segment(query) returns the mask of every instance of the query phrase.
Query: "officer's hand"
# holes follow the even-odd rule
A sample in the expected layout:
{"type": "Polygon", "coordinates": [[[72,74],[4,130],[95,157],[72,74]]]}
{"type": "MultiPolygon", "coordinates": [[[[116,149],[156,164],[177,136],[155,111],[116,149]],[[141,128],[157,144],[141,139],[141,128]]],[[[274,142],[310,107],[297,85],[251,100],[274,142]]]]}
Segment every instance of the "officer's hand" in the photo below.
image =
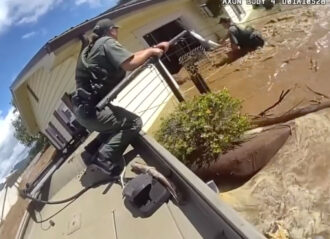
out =
{"type": "Polygon", "coordinates": [[[164,52],[164,53],[168,51],[169,47],[169,42],[162,42],[154,46],[157,48],[159,48],[163,50],[164,52]]]}
{"type": "Polygon", "coordinates": [[[235,44],[231,44],[231,47],[233,51],[237,51],[241,49],[240,48],[239,46],[235,44]]]}
{"type": "Polygon", "coordinates": [[[159,59],[164,53],[164,51],[160,48],[155,47],[151,49],[153,49],[153,52],[152,52],[155,57],[156,55],[159,59]]]}

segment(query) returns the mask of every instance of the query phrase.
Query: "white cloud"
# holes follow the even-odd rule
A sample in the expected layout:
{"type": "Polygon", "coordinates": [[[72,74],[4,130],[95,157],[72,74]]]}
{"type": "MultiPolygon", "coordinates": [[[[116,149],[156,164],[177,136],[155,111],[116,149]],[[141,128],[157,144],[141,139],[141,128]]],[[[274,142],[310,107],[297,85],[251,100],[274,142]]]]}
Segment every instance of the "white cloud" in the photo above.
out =
{"type": "Polygon", "coordinates": [[[110,7],[115,5],[118,1],[116,0],[75,0],[75,4],[78,6],[84,4],[88,4],[90,8],[91,7],[95,7],[93,8],[98,7],[105,6],[110,8],[110,7]]]}
{"type": "MultiPolygon", "coordinates": [[[[56,7],[61,3],[64,3],[64,0],[0,0],[0,33],[2,32],[12,25],[16,25],[36,22],[39,18],[51,10],[56,7]]],[[[83,4],[87,4],[91,7],[99,7],[103,6],[108,7],[113,6],[116,2],[116,0],[66,0],[65,3],[70,2],[74,4],[75,6],[79,6],[83,4]]]]}
{"type": "Polygon", "coordinates": [[[9,14],[8,12],[9,10],[7,6],[7,3],[4,1],[0,1],[0,28],[9,24],[8,16],[9,14]]]}
{"type": "Polygon", "coordinates": [[[97,7],[101,5],[101,1],[99,0],[75,0],[75,4],[78,5],[84,4],[88,4],[92,7],[97,7]]]}
{"type": "Polygon", "coordinates": [[[14,135],[14,129],[11,123],[17,116],[19,114],[14,112],[12,107],[4,118],[1,114],[0,117],[0,133],[1,131],[0,138],[0,180],[8,174],[12,170],[16,163],[24,159],[28,154],[28,148],[18,142],[14,135]]]}
{"type": "Polygon", "coordinates": [[[0,32],[12,25],[36,22],[38,18],[46,13],[53,8],[63,0],[5,0],[0,0],[0,32]]]}
{"type": "Polygon", "coordinates": [[[21,36],[23,37],[20,38],[24,39],[28,39],[34,37],[38,35],[44,36],[48,33],[47,29],[43,28],[39,29],[41,30],[29,32],[21,36]]]}
{"type": "Polygon", "coordinates": [[[22,39],[27,39],[32,37],[36,35],[36,32],[34,31],[27,33],[22,36],[22,39]]]}

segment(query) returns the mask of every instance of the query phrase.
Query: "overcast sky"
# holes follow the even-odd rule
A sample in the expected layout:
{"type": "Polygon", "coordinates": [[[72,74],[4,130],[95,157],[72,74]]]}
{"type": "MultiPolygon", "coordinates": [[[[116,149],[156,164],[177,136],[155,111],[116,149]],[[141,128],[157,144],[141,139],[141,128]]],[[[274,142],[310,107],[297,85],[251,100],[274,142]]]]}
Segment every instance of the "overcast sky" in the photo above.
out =
{"type": "Polygon", "coordinates": [[[11,84],[19,73],[28,62],[45,43],[51,38],[76,25],[101,13],[114,5],[118,0],[0,0],[0,73],[0,79],[1,83],[0,94],[0,182],[5,175],[7,175],[17,162],[21,161],[27,154],[27,149],[23,146],[19,144],[13,135],[13,128],[10,122],[18,115],[15,115],[10,105],[11,95],[9,88],[11,84]]]}

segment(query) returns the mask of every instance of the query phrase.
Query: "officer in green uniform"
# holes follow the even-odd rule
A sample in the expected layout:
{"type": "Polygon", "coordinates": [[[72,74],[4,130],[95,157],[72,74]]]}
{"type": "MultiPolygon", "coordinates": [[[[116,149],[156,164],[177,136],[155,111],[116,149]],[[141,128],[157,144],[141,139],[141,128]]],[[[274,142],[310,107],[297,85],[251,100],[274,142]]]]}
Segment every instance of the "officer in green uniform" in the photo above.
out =
{"type": "Polygon", "coordinates": [[[229,37],[231,44],[232,49],[235,50],[240,50],[247,51],[256,49],[257,47],[261,47],[264,45],[264,41],[261,35],[258,31],[256,31],[251,27],[247,27],[246,29],[242,29],[232,22],[230,18],[226,17],[221,17],[219,22],[224,28],[228,30],[228,32],[227,37],[223,38],[225,39],[229,37]]]}
{"type": "Polygon", "coordinates": [[[87,47],[83,49],[78,59],[76,70],[76,91],[72,99],[75,114],[79,123],[90,131],[96,131],[100,133],[96,141],[103,143],[92,161],[101,167],[109,173],[115,174],[119,174],[123,165],[122,158],[125,150],[131,141],[138,133],[142,127],[142,122],[140,117],[122,108],[110,104],[100,111],[96,110],[96,104],[103,98],[125,77],[126,71],[131,71],[141,65],[148,59],[153,56],[160,57],[163,53],[167,51],[169,46],[168,42],[163,42],[153,47],[132,53],[127,50],[117,41],[118,33],[118,26],[114,22],[109,19],[103,19],[97,22],[89,39],[89,43],[87,47]]]}

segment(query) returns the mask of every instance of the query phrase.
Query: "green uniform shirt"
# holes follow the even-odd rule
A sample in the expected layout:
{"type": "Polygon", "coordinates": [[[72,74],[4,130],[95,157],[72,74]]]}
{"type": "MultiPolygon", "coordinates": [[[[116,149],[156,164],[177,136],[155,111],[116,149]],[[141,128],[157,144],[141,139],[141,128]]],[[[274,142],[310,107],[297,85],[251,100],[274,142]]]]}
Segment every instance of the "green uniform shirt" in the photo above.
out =
{"type": "MultiPolygon", "coordinates": [[[[121,68],[121,64],[134,55],[127,50],[116,40],[108,36],[104,36],[97,40],[86,58],[85,57],[87,63],[92,66],[96,66],[107,70],[108,74],[107,80],[103,81],[103,85],[99,92],[98,98],[102,99],[105,95],[111,91],[125,76],[126,72],[121,68]]],[[[82,62],[81,56],[79,56],[76,69],[76,88],[82,88],[89,92],[92,92],[93,79],[89,70],[85,66],[82,62]]]]}

